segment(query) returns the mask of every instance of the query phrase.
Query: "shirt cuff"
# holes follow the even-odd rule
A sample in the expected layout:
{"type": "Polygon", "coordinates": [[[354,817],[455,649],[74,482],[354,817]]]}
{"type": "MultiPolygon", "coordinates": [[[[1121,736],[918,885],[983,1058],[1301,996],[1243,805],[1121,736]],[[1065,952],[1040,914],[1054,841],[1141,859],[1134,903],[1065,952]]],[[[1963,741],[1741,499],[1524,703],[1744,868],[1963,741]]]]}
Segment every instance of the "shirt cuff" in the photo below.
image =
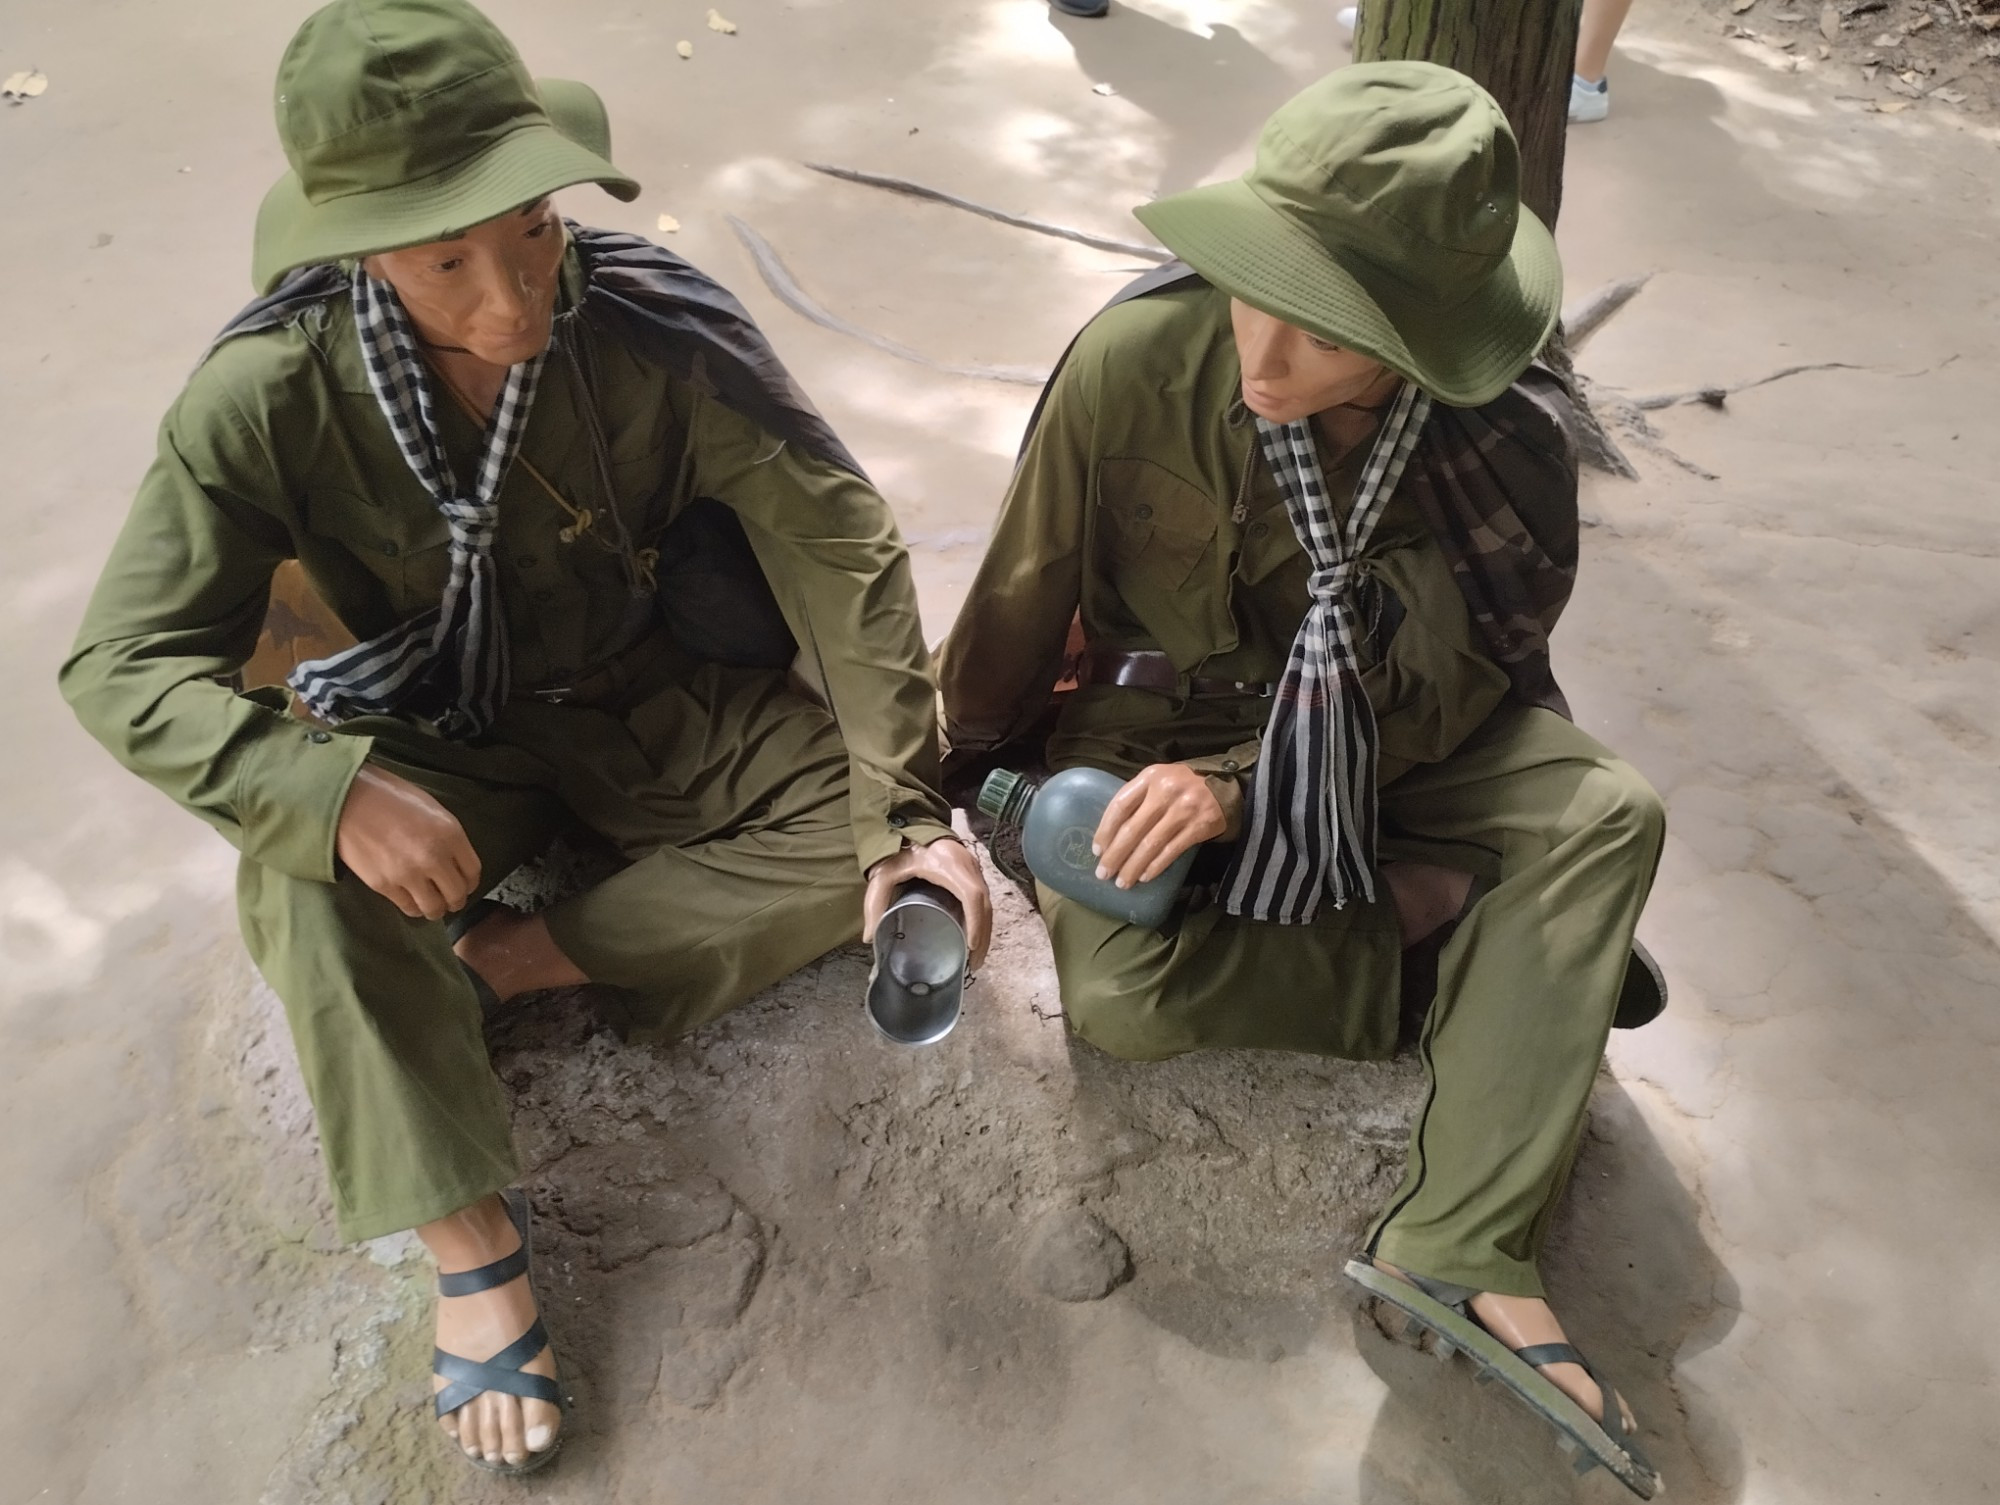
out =
{"type": "Polygon", "coordinates": [[[1261,741],[1252,740],[1215,755],[1186,761],[1184,765],[1201,774],[1221,809],[1225,822],[1224,832],[1211,840],[1218,843],[1235,842],[1242,834],[1244,795],[1243,781],[1254,768],[1261,750],[1261,741]]]}
{"type": "Polygon", "coordinates": [[[890,815],[878,831],[865,836],[857,832],[857,854],[864,874],[908,845],[926,846],[941,838],[958,838],[958,833],[950,826],[926,814],[898,812],[890,815]]]}
{"type": "Polygon", "coordinates": [[[238,781],[235,804],[242,835],[243,856],[306,881],[333,882],[337,870],[336,845],[339,821],[351,784],[372,749],[372,736],[339,733],[287,717],[258,743],[246,759],[238,781]]]}

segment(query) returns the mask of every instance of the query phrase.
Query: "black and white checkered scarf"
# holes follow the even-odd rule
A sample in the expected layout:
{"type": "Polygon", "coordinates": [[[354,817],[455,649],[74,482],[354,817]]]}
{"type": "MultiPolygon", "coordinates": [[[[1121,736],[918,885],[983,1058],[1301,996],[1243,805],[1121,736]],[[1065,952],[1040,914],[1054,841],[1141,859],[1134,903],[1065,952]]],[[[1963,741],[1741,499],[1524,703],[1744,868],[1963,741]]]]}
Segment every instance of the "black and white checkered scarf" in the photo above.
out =
{"type": "Polygon", "coordinates": [[[1244,832],[1222,891],[1223,908],[1231,914],[1291,925],[1311,922],[1324,895],[1341,907],[1357,894],[1373,901],[1377,814],[1375,720],[1360,679],[1354,599],[1360,559],[1414,449],[1430,408],[1430,399],[1411,383],[1403,384],[1366,462],[1344,529],[1335,518],[1308,419],[1280,425],[1259,419],[1259,438],[1309,562],[1311,602],[1276,690],[1245,814],[1244,832]]]}
{"type": "Polygon", "coordinates": [[[512,367],[488,425],[475,487],[462,495],[437,429],[431,389],[408,318],[393,289],[356,266],[350,282],[356,327],[371,386],[408,465],[432,498],[450,530],[450,572],[440,604],[376,637],[339,653],[299,664],[288,681],[313,714],[329,722],[398,711],[431,720],[446,737],[476,736],[490,726],[507,698],[510,671],[507,639],[493,552],[499,525],[498,496],[525,429],[545,355],[512,367]]]}

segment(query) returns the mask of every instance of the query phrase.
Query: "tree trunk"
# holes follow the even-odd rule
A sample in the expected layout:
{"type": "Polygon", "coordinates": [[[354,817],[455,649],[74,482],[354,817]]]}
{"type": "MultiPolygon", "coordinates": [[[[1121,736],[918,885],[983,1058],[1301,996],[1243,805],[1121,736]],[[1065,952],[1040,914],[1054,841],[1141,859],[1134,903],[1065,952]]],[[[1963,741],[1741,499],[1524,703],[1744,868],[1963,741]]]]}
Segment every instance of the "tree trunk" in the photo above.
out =
{"type": "MultiPolygon", "coordinates": [[[[1561,204],[1570,87],[1581,6],[1578,0],[1386,0],[1369,0],[1361,5],[1354,41],[1355,61],[1420,60],[1451,67],[1471,77],[1495,97],[1513,129],[1521,152],[1521,201],[1553,232],[1561,204]]],[[[1637,474],[1590,405],[1584,384],[1574,369],[1563,328],[1558,325],[1541,356],[1559,375],[1574,398],[1581,459],[1591,466],[1633,480],[1637,474]]]]}
{"type": "Polygon", "coordinates": [[[1569,96],[1580,9],[1577,0],[1370,0],[1361,6],[1354,41],[1355,61],[1420,60],[1455,68],[1485,87],[1500,104],[1517,138],[1522,162],[1522,201],[1553,231],[1560,206],[1569,96]]]}

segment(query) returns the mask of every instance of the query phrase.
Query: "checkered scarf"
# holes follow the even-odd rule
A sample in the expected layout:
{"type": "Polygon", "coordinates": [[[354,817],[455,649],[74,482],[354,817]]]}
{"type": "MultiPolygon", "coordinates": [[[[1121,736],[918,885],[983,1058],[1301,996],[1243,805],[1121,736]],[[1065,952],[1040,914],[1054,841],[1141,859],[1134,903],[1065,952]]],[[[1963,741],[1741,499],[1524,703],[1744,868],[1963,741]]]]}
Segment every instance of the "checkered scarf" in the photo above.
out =
{"type": "Polygon", "coordinates": [[[1311,567],[1310,604],[1276,690],[1246,811],[1245,829],[1223,888],[1223,906],[1229,914],[1288,924],[1310,923],[1324,894],[1341,908],[1356,894],[1373,901],[1377,813],[1375,720],[1360,680],[1354,598],[1358,565],[1422,432],[1431,400],[1411,383],[1403,384],[1366,463],[1344,529],[1335,518],[1308,419],[1279,425],[1259,419],[1259,438],[1311,567]]]}
{"type": "Polygon", "coordinates": [[[462,496],[437,429],[431,389],[407,316],[393,289],[356,266],[350,286],[359,341],[371,386],[407,463],[430,495],[450,530],[450,572],[440,604],[372,639],[328,657],[298,664],[288,683],[315,715],[329,722],[402,711],[430,720],[448,737],[473,737],[491,725],[507,697],[510,672],[508,646],[493,552],[499,524],[498,495],[524,432],[545,355],[512,367],[487,428],[476,484],[470,496],[462,496]]]}

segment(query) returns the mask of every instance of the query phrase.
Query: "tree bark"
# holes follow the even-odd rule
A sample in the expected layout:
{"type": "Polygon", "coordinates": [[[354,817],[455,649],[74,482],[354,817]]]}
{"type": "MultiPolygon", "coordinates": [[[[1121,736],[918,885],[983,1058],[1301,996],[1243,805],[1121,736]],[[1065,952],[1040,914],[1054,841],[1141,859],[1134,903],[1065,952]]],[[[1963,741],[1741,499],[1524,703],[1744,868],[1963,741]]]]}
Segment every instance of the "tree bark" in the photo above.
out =
{"type": "MultiPolygon", "coordinates": [[[[1364,0],[1357,19],[1354,47],[1355,61],[1418,60],[1449,66],[1471,77],[1495,97],[1514,132],[1521,156],[1521,200],[1553,233],[1561,206],[1570,87],[1582,0],[1364,0]]],[[[1574,369],[1565,331],[1559,324],[1540,357],[1560,375],[1575,402],[1580,453],[1584,463],[1630,480],[1638,475],[1589,404],[1585,386],[1574,369]]]]}
{"type": "Polygon", "coordinates": [[[1553,231],[1560,208],[1569,96],[1581,0],[1369,0],[1361,5],[1354,40],[1355,61],[1420,60],[1451,67],[1474,79],[1496,98],[1513,129],[1520,148],[1522,171],[1521,200],[1553,231]]]}

